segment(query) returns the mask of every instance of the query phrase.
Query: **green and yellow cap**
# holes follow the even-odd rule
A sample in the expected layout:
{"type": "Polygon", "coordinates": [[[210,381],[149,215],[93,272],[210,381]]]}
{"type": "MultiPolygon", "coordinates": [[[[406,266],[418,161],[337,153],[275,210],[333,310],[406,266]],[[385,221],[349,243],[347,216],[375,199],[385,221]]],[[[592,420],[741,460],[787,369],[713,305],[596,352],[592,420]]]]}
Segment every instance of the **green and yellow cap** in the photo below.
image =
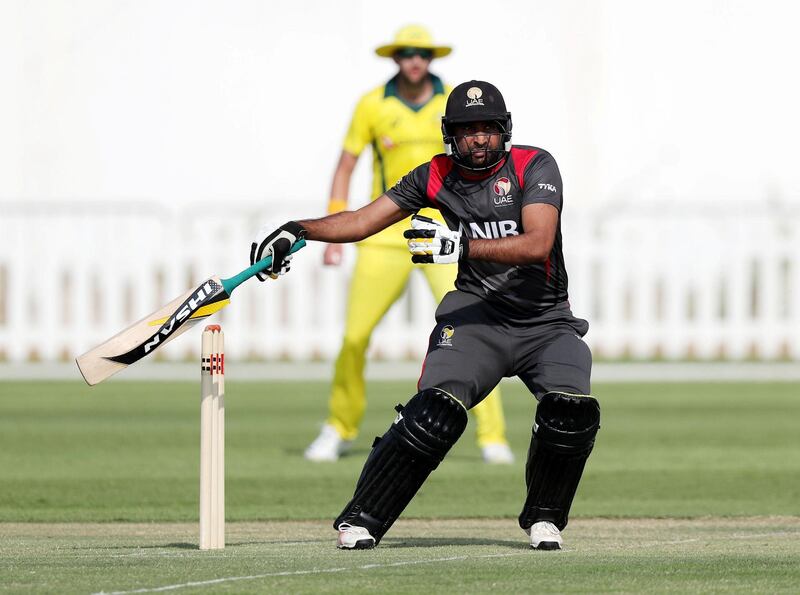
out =
{"type": "Polygon", "coordinates": [[[392,43],[378,47],[375,51],[378,56],[385,57],[393,57],[398,50],[406,48],[413,48],[429,50],[433,53],[433,57],[440,58],[448,55],[452,52],[452,47],[437,45],[433,43],[432,35],[425,27],[418,25],[407,25],[398,30],[392,43]]]}

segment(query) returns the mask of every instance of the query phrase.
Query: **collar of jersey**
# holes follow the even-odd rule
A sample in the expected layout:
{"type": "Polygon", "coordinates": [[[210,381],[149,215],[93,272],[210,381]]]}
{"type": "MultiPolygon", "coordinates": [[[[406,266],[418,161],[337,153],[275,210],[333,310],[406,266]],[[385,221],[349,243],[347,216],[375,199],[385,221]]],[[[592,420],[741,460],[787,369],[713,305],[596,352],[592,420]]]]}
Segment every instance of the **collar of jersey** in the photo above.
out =
{"type": "Polygon", "coordinates": [[[400,97],[397,90],[397,80],[399,75],[396,75],[386,83],[384,91],[384,98],[395,97],[410,109],[416,112],[420,110],[424,107],[438,94],[444,94],[444,85],[442,81],[437,75],[429,74],[430,79],[433,85],[433,97],[424,103],[420,104],[413,104],[400,97]]]}

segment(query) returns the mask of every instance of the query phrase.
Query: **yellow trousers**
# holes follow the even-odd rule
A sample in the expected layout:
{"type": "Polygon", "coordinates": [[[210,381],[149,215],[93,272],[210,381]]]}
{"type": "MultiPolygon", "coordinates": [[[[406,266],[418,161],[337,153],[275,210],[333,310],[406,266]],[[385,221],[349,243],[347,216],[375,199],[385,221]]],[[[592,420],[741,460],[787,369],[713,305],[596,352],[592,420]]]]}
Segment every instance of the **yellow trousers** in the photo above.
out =
{"type": "MultiPolygon", "coordinates": [[[[328,423],[335,427],[344,439],[351,440],[355,438],[366,408],[365,383],[364,379],[365,355],[372,332],[391,306],[401,295],[413,270],[418,269],[424,274],[438,303],[448,291],[453,289],[458,265],[414,265],[405,246],[391,247],[359,245],[357,260],[350,285],[343,345],[336,361],[333,385],[329,403],[330,413],[328,423]]],[[[507,443],[505,436],[505,424],[499,392],[497,388],[472,410],[477,422],[477,442],[480,447],[493,443],[507,443]]]]}

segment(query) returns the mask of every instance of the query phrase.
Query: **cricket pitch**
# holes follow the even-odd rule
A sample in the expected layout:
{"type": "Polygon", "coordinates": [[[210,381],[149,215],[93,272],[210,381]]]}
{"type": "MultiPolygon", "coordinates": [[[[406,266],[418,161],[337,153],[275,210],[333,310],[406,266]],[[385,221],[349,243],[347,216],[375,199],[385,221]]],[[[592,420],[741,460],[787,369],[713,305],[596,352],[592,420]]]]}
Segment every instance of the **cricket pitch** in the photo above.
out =
{"type": "Polygon", "coordinates": [[[339,551],[334,547],[335,533],[328,522],[314,521],[229,522],[225,550],[198,551],[196,523],[0,523],[0,592],[75,593],[215,593],[223,591],[241,593],[285,592],[300,593],[418,592],[445,593],[525,592],[535,590],[554,592],[793,592],[800,583],[800,517],[703,518],[695,519],[574,519],[564,533],[565,549],[558,552],[532,551],[514,519],[400,520],[374,551],[339,551]]]}

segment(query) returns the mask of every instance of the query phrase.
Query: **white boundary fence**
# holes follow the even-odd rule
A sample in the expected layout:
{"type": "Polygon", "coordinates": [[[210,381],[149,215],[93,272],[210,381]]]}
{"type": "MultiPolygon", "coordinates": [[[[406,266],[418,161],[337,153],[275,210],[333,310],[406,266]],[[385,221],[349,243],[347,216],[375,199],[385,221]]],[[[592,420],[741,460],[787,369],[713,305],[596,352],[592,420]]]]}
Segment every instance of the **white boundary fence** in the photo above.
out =
{"type": "MultiPolygon", "coordinates": [[[[590,211],[567,210],[563,223],[573,311],[592,323],[587,340],[597,356],[613,358],[800,359],[800,239],[798,208],[775,205],[626,204],[590,211]]],[[[250,239],[260,223],[268,219],[281,222],[297,212],[219,203],[197,205],[192,211],[180,211],[151,204],[49,203],[0,202],[0,358],[14,362],[66,360],[99,342],[211,274],[230,276],[245,267],[250,239]]],[[[230,358],[282,360],[330,359],[336,355],[341,338],[352,248],[344,269],[321,266],[322,246],[313,243],[297,255],[292,272],[278,282],[249,282],[235,291],[232,304],[216,318],[224,325],[230,358]]],[[[371,357],[392,360],[421,357],[433,322],[434,303],[421,276],[413,275],[409,289],[376,330],[370,349],[371,357]]],[[[196,356],[198,340],[180,338],[165,348],[162,358],[177,359],[196,356]]]]}

